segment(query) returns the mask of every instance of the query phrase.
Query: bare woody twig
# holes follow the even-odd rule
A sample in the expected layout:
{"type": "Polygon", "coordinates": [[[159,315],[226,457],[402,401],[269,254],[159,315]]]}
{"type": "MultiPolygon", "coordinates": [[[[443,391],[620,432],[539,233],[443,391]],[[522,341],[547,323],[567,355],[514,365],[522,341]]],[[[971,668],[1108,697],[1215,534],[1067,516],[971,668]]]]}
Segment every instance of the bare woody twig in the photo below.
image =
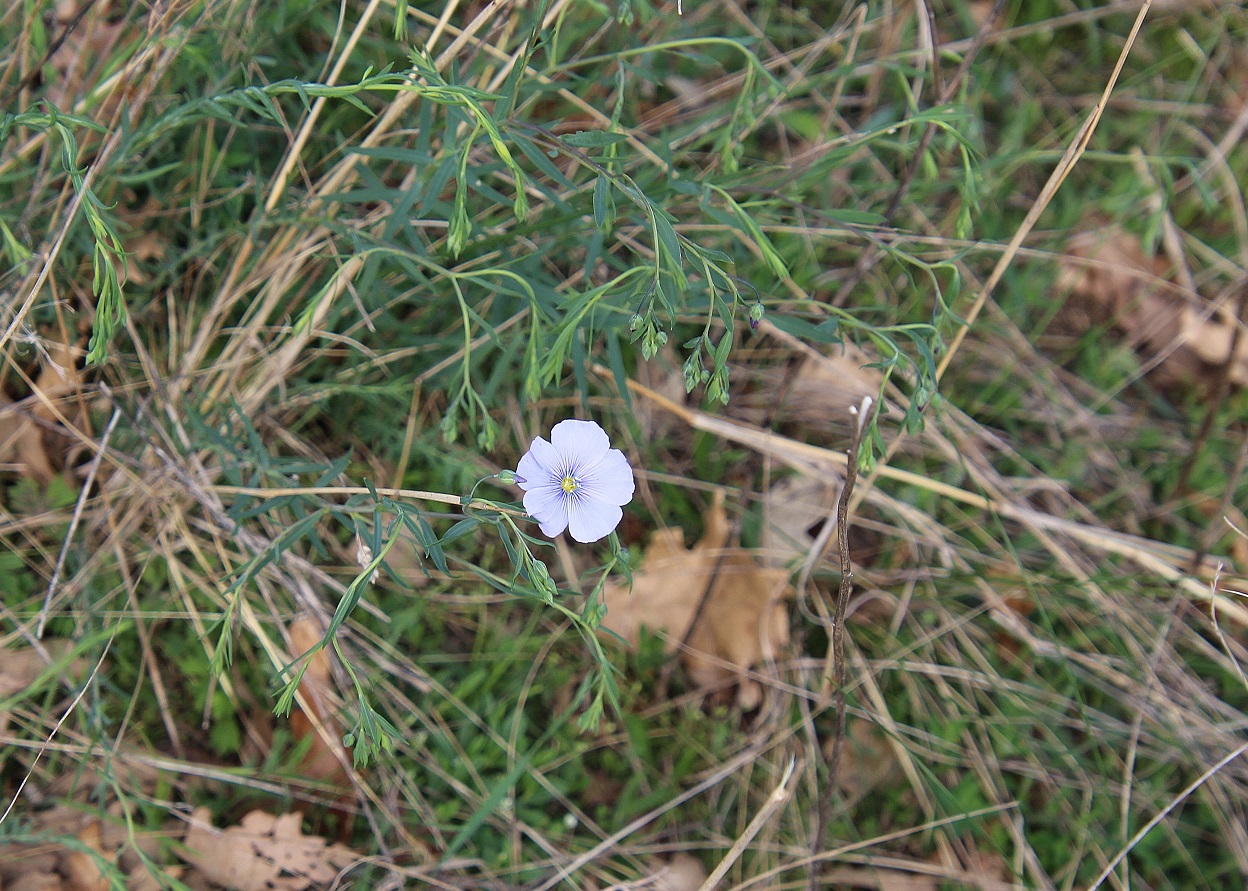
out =
{"type": "MultiPolygon", "coordinates": [[[[872,397],[864,397],[860,406],[856,409],[857,421],[848,452],[845,481],[838,501],[837,518],[837,538],[841,572],[841,578],[835,602],[831,642],[834,680],[833,699],[836,718],[836,726],[831,755],[828,762],[826,783],[820,799],[815,833],[811,841],[812,862],[816,862],[831,816],[832,796],[835,790],[845,738],[846,720],[846,690],[847,674],[844,652],[844,625],[849,598],[852,592],[853,574],[848,540],[849,522],[848,512],[853,489],[856,481],[859,449],[873,402],[872,397]]],[[[812,867],[808,880],[808,888],[813,891],[819,887],[819,868],[812,867]]]]}

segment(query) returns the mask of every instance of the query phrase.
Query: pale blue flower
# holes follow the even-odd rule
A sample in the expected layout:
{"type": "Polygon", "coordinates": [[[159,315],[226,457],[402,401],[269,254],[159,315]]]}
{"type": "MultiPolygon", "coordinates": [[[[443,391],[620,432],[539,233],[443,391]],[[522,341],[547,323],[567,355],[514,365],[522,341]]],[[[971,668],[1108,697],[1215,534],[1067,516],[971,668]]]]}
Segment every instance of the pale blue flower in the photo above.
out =
{"type": "Polygon", "coordinates": [[[528,452],[521,458],[516,471],[516,482],[525,492],[523,501],[526,511],[539,522],[542,533],[553,538],[566,529],[577,542],[587,543],[597,541],[612,532],[622,519],[621,507],[631,501],[635,488],[632,469],[621,450],[611,448],[607,433],[593,421],[565,420],[553,426],[550,442],[540,437],[534,439],[528,452]]]}

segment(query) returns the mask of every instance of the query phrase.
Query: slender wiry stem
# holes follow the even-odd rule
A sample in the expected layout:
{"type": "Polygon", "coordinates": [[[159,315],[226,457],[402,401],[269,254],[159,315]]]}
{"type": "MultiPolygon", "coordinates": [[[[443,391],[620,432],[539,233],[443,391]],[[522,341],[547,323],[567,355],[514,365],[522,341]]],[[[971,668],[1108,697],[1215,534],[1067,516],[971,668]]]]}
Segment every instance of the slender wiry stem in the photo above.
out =
{"type": "Polygon", "coordinates": [[[212,488],[218,494],[233,494],[264,498],[276,498],[294,495],[319,496],[342,495],[369,495],[373,493],[383,496],[427,501],[488,510],[520,517],[528,516],[525,511],[482,500],[473,500],[464,506],[462,497],[454,494],[397,488],[381,487],[372,488],[344,486],[298,487],[254,487],[219,485],[212,488]]]}
{"type": "MultiPolygon", "coordinates": [[[[846,689],[847,673],[844,655],[844,623],[853,580],[852,565],[848,541],[849,521],[848,512],[853,489],[856,481],[859,450],[873,400],[865,396],[857,410],[857,422],[848,452],[845,481],[838,501],[837,516],[837,537],[841,576],[834,609],[832,633],[832,649],[834,682],[833,701],[836,718],[836,728],[827,769],[827,778],[823,793],[820,797],[816,831],[812,839],[812,858],[817,857],[831,816],[831,804],[836,785],[845,737],[846,721],[846,689]]],[[[813,867],[808,877],[808,888],[813,891],[819,887],[819,869],[813,867]]]]}

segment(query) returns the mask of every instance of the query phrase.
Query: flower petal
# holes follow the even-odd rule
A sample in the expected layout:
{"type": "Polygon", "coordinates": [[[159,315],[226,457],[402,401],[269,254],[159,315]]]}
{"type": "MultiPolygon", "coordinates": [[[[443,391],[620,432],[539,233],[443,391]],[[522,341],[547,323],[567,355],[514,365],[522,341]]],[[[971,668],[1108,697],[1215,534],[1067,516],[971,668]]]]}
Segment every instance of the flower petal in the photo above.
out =
{"type": "Polygon", "coordinates": [[[567,506],[568,526],[572,538],[581,543],[589,543],[597,541],[612,532],[622,519],[622,511],[619,506],[589,497],[568,499],[567,506]]]}
{"type": "Polygon", "coordinates": [[[595,422],[570,419],[556,424],[551,430],[551,443],[565,462],[564,466],[574,475],[579,476],[598,462],[610,447],[610,440],[605,431],[595,422]]]}
{"type": "Polygon", "coordinates": [[[556,478],[560,471],[561,461],[560,455],[553,445],[540,437],[536,437],[533,441],[528,452],[521,458],[516,471],[517,476],[522,479],[516,481],[522,490],[527,490],[535,486],[547,485],[556,478]]]}
{"type": "Polygon", "coordinates": [[[553,538],[560,534],[569,524],[568,497],[559,487],[546,484],[531,488],[524,496],[523,503],[528,514],[539,521],[541,531],[549,537],[553,538]]]}
{"type": "Polygon", "coordinates": [[[581,481],[587,497],[613,505],[624,505],[630,502],[635,491],[635,483],[632,469],[623,453],[617,449],[610,449],[599,462],[583,474],[581,481]]]}

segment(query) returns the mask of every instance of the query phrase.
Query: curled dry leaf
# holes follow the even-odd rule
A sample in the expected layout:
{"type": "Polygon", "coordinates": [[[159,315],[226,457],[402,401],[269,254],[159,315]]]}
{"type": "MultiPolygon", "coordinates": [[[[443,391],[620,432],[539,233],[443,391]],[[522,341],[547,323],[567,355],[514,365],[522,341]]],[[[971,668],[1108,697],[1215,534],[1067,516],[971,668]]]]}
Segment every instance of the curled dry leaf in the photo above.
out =
{"type": "MultiPolygon", "coordinates": [[[[1169,287],[1165,276],[1169,265],[1160,258],[1147,258],[1135,237],[1114,226],[1076,236],[1069,241],[1056,284],[1058,291],[1069,295],[1054,323],[1054,329],[1065,334],[1079,334],[1109,322],[1126,334],[1128,342],[1155,371],[1156,381],[1164,386],[1187,382],[1209,384],[1228,357],[1236,323],[1229,305],[1214,306],[1169,287]]],[[[1241,336],[1230,370],[1230,381],[1241,386],[1248,385],[1248,337],[1241,336]]]]}
{"type": "Polygon", "coordinates": [[[608,613],[602,625],[636,647],[642,626],[667,633],[667,651],[674,652],[682,640],[688,644],[682,655],[692,680],[703,688],[737,680],[739,703],[746,709],[755,707],[761,699],[761,689],[745,673],[774,654],[788,642],[788,600],[793,596],[786,571],[763,567],[752,555],[726,547],[729,531],[721,495],[704,516],[705,536],[691,549],[685,549],[680,529],[659,529],[652,536],[631,587],[608,582],[603,594],[608,613]],[[707,601],[698,613],[704,595],[707,601]]]}
{"type": "Polygon", "coordinates": [[[211,812],[206,808],[198,808],[192,815],[184,843],[186,850],[184,857],[212,883],[241,891],[295,891],[330,883],[342,868],[359,860],[355,852],[341,844],[329,845],[322,837],[301,835],[301,816],[297,813],[277,816],[254,810],[243,818],[241,825],[218,830],[211,825],[211,812]]]}

